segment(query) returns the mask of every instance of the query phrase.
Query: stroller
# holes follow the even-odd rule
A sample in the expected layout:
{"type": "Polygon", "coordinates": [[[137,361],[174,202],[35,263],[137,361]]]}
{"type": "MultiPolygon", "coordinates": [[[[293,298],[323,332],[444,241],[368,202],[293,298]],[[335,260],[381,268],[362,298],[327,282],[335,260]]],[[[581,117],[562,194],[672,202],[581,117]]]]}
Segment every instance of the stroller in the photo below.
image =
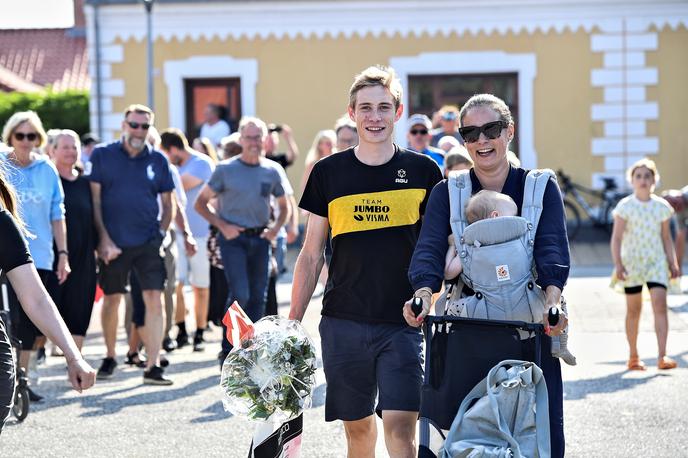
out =
{"type": "Polygon", "coordinates": [[[0,279],[0,316],[5,324],[6,330],[9,336],[11,345],[15,354],[15,390],[12,409],[12,413],[18,422],[22,422],[28,416],[30,404],[28,388],[29,381],[24,369],[20,367],[19,360],[19,354],[21,347],[21,341],[15,337],[12,332],[12,322],[8,298],[9,297],[8,290],[9,286],[4,275],[0,279]]]}
{"type": "Polygon", "coordinates": [[[543,325],[523,322],[486,320],[447,316],[427,316],[424,323],[425,339],[425,379],[423,385],[420,412],[419,445],[418,458],[436,458],[445,440],[448,431],[464,398],[487,374],[493,366],[504,360],[526,360],[539,365],[544,329],[543,325]],[[519,332],[530,334],[532,338],[521,340],[519,332]]]}

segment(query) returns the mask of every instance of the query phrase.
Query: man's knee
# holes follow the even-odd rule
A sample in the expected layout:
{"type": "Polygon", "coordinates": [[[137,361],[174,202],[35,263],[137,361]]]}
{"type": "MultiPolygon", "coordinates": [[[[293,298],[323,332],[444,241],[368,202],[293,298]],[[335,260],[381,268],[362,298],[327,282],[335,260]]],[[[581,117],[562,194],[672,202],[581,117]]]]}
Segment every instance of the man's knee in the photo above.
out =
{"type": "Polygon", "coordinates": [[[415,439],[417,416],[417,412],[393,411],[382,411],[385,438],[387,442],[391,441],[400,444],[412,444],[415,439]]]}
{"type": "Polygon", "coordinates": [[[162,306],[162,302],[161,291],[157,290],[144,290],[142,293],[147,313],[151,313],[154,315],[161,315],[163,310],[162,306]]]}
{"type": "Polygon", "coordinates": [[[373,444],[376,439],[376,425],[374,416],[372,415],[363,419],[354,421],[344,421],[344,427],[348,442],[349,441],[360,442],[373,441],[373,444]]]}

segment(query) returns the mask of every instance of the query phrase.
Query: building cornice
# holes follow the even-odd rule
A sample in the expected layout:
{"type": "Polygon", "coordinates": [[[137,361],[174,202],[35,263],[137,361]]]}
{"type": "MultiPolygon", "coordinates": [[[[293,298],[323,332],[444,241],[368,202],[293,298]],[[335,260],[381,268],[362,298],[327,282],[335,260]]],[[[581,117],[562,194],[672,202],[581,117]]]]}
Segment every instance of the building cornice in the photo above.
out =
{"type": "MultiPolygon", "coordinates": [[[[688,26],[688,2],[684,0],[643,1],[589,0],[568,1],[502,0],[487,0],[479,2],[464,0],[430,0],[426,1],[312,1],[290,2],[269,1],[251,2],[190,2],[156,3],[153,9],[154,36],[163,40],[208,39],[276,39],[360,37],[371,35],[376,37],[397,35],[405,37],[493,34],[543,33],[598,29],[603,32],[615,32],[619,19],[623,18],[639,28],[688,26]]],[[[100,5],[103,41],[107,43],[117,40],[143,40],[146,32],[144,7],[139,4],[100,5]]],[[[93,6],[88,6],[86,15],[91,19],[93,6]]]]}

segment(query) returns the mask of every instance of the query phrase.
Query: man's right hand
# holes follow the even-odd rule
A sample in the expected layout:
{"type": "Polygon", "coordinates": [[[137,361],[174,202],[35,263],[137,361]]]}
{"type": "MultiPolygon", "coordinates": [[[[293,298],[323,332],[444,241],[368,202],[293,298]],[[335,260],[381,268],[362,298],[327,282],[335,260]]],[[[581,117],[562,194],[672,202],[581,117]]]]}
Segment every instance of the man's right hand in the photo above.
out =
{"type": "Polygon", "coordinates": [[[243,232],[244,228],[230,223],[225,223],[219,228],[222,234],[226,240],[230,240],[236,238],[243,232]]]}
{"type": "Polygon", "coordinates": [[[100,242],[97,249],[98,255],[100,259],[102,259],[105,264],[107,264],[117,258],[123,251],[110,239],[105,239],[100,242]]]}

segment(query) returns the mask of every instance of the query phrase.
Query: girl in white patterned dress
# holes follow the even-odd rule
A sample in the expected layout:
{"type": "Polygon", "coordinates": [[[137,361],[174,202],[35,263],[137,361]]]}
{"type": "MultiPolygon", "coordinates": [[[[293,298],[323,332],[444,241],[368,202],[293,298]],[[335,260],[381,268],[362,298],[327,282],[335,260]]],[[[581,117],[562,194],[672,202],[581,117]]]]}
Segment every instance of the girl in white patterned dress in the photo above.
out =
{"type": "Polygon", "coordinates": [[[639,321],[642,304],[642,287],[646,283],[650,293],[658,345],[658,357],[657,364],[659,369],[674,369],[677,363],[666,355],[666,345],[668,333],[667,302],[667,288],[670,278],[680,277],[680,272],[670,234],[669,223],[673,210],[665,200],[658,197],[653,193],[659,175],[654,162],[648,159],[642,159],[634,164],[628,171],[628,178],[633,188],[633,194],[621,200],[613,211],[614,221],[611,248],[617,278],[622,282],[625,291],[627,307],[626,322],[626,334],[630,349],[630,356],[627,364],[628,370],[645,370],[645,366],[639,357],[637,343],[639,321]]]}

